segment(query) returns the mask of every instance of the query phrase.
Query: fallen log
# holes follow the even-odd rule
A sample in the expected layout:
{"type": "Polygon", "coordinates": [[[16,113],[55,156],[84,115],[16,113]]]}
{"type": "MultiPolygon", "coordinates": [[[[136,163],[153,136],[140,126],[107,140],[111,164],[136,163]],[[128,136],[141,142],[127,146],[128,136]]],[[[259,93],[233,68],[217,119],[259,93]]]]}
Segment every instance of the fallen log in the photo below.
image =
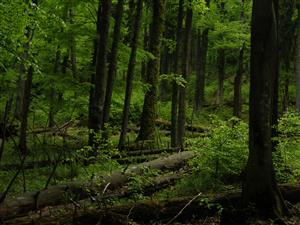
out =
{"type": "MultiPolygon", "coordinates": [[[[178,198],[165,200],[164,201],[150,200],[119,205],[109,206],[99,209],[94,208],[86,209],[70,210],[55,216],[47,214],[41,217],[36,216],[30,218],[26,217],[12,220],[3,224],[16,224],[20,225],[39,224],[63,224],[75,224],[79,225],[92,224],[118,225],[129,224],[128,221],[132,221],[143,224],[152,224],[151,222],[155,221],[157,223],[167,223],[171,221],[176,217],[176,221],[186,222],[197,218],[205,218],[214,215],[219,212],[221,208],[233,207],[237,209],[240,205],[241,197],[241,191],[237,190],[228,193],[206,196],[199,194],[197,198],[193,197],[178,198]]],[[[285,199],[290,202],[295,203],[300,201],[300,185],[286,185],[280,185],[280,189],[285,199]]]]}
{"type": "MultiPolygon", "coordinates": [[[[140,150],[126,151],[124,152],[120,155],[113,156],[112,159],[116,160],[117,162],[121,164],[138,163],[144,162],[150,159],[151,160],[155,160],[153,159],[159,158],[159,153],[171,153],[180,152],[181,148],[179,147],[175,147],[177,148],[168,148],[156,149],[140,150]],[[154,156],[148,158],[144,156],[150,156],[148,155],[154,156]]],[[[57,160],[52,160],[46,159],[48,160],[43,160],[26,162],[23,167],[23,169],[27,170],[37,168],[41,168],[51,166],[57,164],[57,160]]],[[[5,165],[0,165],[0,170],[7,171],[12,170],[16,170],[18,169],[20,165],[18,164],[3,164],[5,165]]],[[[61,164],[67,165],[71,163],[71,161],[69,160],[62,160],[58,163],[61,164]]],[[[97,163],[97,159],[95,161],[91,163],[97,163]]]]}
{"type": "Polygon", "coordinates": [[[41,209],[47,206],[51,206],[68,203],[73,199],[80,200],[102,192],[106,188],[109,190],[113,190],[127,183],[132,175],[139,175],[143,173],[146,168],[157,170],[173,170],[180,167],[186,163],[186,161],[194,157],[196,153],[187,151],[171,155],[167,157],[158,159],[151,161],[128,167],[126,171],[115,171],[110,175],[103,177],[97,177],[93,180],[85,183],[74,182],[64,185],[51,186],[45,190],[30,192],[15,198],[7,199],[0,204],[0,220],[5,220],[25,215],[29,212],[41,209]]]}
{"type": "MultiPolygon", "coordinates": [[[[208,128],[198,125],[195,125],[188,124],[184,125],[186,126],[186,130],[189,131],[194,132],[198,132],[200,133],[209,131],[208,130],[208,128]]],[[[167,130],[171,130],[171,122],[169,121],[164,120],[160,119],[157,119],[155,122],[156,125],[161,127],[163,129],[167,130]]]]}

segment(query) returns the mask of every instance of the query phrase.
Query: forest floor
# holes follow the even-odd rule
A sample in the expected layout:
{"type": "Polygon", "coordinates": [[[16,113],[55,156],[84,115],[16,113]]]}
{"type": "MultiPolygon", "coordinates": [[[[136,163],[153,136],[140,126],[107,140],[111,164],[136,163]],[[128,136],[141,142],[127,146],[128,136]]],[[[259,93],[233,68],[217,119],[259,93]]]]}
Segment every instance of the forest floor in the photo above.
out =
{"type": "MultiPolygon", "coordinates": [[[[245,161],[247,153],[240,153],[247,147],[242,142],[246,143],[248,139],[236,139],[236,132],[229,121],[228,125],[223,123],[211,132],[209,126],[190,126],[187,131],[187,143],[185,151],[195,152],[196,156],[179,167],[169,168],[165,165],[159,169],[147,169],[136,175],[131,174],[127,181],[115,190],[110,190],[110,184],[106,186],[101,183],[100,189],[86,189],[75,189],[85,193],[78,199],[75,195],[68,199],[68,204],[58,204],[49,206],[43,201],[44,207],[26,213],[22,212],[18,217],[7,220],[1,220],[1,213],[6,213],[0,208],[0,224],[14,224],[18,225],[33,224],[59,224],[63,225],[70,224],[82,225],[89,224],[121,225],[126,224],[140,225],[149,224],[208,225],[221,224],[221,211],[225,208],[209,200],[236,191],[240,190],[241,177],[238,171],[244,166],[240,161],[245,161]],[[171,201],[179,197],[186,199],[178,204],[171,201]],[[234,140],[222,146],[218,140],[234,140]],[[145,208],[144,201],[149,202],[151,207],[145,208]],[[225,157],[216,163],[215,157],[225,157]],[[82,201],[89,202],[88,207],[82,205],[82,201]],[[148,212],[150,218],[143,214],[144,211],[148,212]],[[142,212],[137,211],[141,205],[142,212]],[[226,151],[229,155],[221,155],[226,151]],[[90,190],[92,194],[87,195],[90,190]]],[[[30,142],[32,149],[21,172],[10,189],[7,198],[7,203],[19,196],[22,200],[23,191],[29,192],[40,189],[39,193],[52,186],[57,187],[73,182],[94,182],[94,179],[100,179],[116,171],[125,171],[137,165],[141,165],[178,154],[183,149],[170,149],[169,144],[169,122],[159,121],[159,137],[155,143],[143,143],[133,145],[136,134],[136,129],[132,128],[128,135],[127,151],[125,155],[115,150],[119,132],[112,132],[111,141],[103,147],[104,151],[87,166],[85,152],[90,150],[85,145],[88,133],[85,129],[78,127],[70,127],[62,133],[52,131],[33,134],[30,142]]],[[[16,154],[13,150],[5,152],[4,160],[0,167],[0,191],[5,190],[12,177],[16,174],[20,166],[20,160],[16,158],[16,154]]],[[[270,219],[264,219],[254,216],[247,225],[300,225],[300,205],[289,205],[292,213],[279,223],[270,219]]],[[[238,132],[241,137],[247,130],[243,124],[238,132]]],[[[243,225],[235,221],[239,219],[233,216],[233,223],[223,225],[243,225]]],[[[279,174],[287,181],[290,175],[288,170],[286,174],[279,174]]],[[[292,184],[296,184],[299,179],[295,175],[292,184]]],[[[298,162],[295,157],[295,168],[300,168],[298,162]]],[[[8,142],[7,146],[13,149],[13,142],[8,142]]],[[[28,207],[30,201],[25,200],[25,207],[28,207]]]]}

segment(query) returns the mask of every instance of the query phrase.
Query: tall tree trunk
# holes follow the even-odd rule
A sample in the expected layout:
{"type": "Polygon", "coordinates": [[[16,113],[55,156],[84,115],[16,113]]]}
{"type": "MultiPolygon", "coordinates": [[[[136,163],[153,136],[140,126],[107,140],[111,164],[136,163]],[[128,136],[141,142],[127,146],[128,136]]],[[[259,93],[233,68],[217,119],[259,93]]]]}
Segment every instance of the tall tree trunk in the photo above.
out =
{"type": "MultiPolygon", "coordinates": [[[[31,92],[33,76],[34,69],[32,65],[30,65],[28,69],[26,78],[22,82],[24,85],[22,91],[21,111],[21,122],[20,127],[19,142],[18,146],[21,153],[21,154],[26,155],[27,153],[27,136],[28,118],[30,106],[31,98],[31,92]]],[[[32,41],[34,35],[34,31],[32,28],[28,27],[26,29],[26,33],[27,43],[26,45],[27,47],[25,51],[27,56],[29,53],[30,45],[32,41]]],[[[32,2],[36,5],[38,4],[37,0],[33,0],[32,2]]],[[[29,4],[29,1],[24,1],[28,4],[29,4]]]]}
{"type": "MultiPolygon", "coordinates": [[[[77,61],[76,50],[76,42],[75,33],[72,28],[72,30],[69,37],[70,39],[70,47],[69,45],[70,51],[71,67],[73,78],[77,81],[76,79],[78,79],[77,61]]],[[[71,7],[69,10],[69,17],[71,27],[73,24],[74,26],[74,21],[75,11],[73,6],[71,6],[71,7]]]]}
{"type": "MultiPolygon", "coordinates": [[[[206,65],[208,46],[208,34],[209,30],[207,27],[201,34],[199,30],[198,37],[198,44],[197,49],[198,53],[197,57],[196,74],[196,81],[195,102],[195,109],[196,113],[199,113],[202,108],[205,101],[205,83],[206,65]]],[[[206,4],[209,4],[209,0],[208,3],[206,4]]]]}
{"type": "Polygon", "coordinates": [[[261,211],[278,215],[282,215],[286,209],[284,202],[277,186],[272,160],[272,151],[271,130],[273,105],[273,98],[275,81],[278,74],[278,53],[277,26],[276,15],[274,7],[274,2],[271,0],[253,0],[253,8],[251,36],[251,63],[250,72],[251,76],[250,81],[250,104],[249,127],[249,158],[245,173],[246,175],[243,185],[243,202],[244,206],[248,206],[252,204],[261,211]]]}
{"type": "Polygon", "coordinates": [[[137,140],[149,140],[154,138],[155,130],[156,106],[158,87],[158,82],[159,74],[161,41],[163,33],[164,26],[164,22],[165,0],[153,0],[152,3],[153,11],[153,15],[150,34],[149,52],[155,57],[149,60],[147,67],[147,82],[150,86],[145,95],[144,101],[143,110],[140,122],[141,125],[137,140]]]}
{"type": "MultiPolygon", "coordinates": [[[[176,74],[180,74],[180,59],[182,48],[182,31],[184,15],[184,0],[179,0],[178,12],[177,23],[176,45],[176,46],[174,62],[174,71],[176,74]]],[[[171,147],[177,147],[177,121],[178,101],[178,86],[176,82],[177,81],[173,81],[172,88],[172,97],[171,118],[171,147]]]]}
{"type": "MultiPolygon", "coordinates": [[[[92,60],[90,68],[91,75],[90,82],[91,85],[89,93],[89,104],[88,125],[89,129],[92,125],[93,121],[91,120],[93,113],[93,107],[95,99],[95,80],[96,62],[97,58],[98,42],[98,37],[100,34],[100,27],[101,7],[103,5],[99,4],[98,5],[97,18],[96,27],[97,37],[94,39],[93,44],[93,49],[92,60]]],[[[93,143],[90,143],[91,139],[89,139],[89,145],[93,143]]]]}
{"type": "MultiPolygon", "coordinates": [[[[57,111],[56,100],[56,98],[57,94],[52,80],[52,84],[50,88],[49,101],[50,104],[48,118],[48,126],[50,127],[54,127],[55,123],[55,119],[54,119],[56,111],[57,111]]],[[[54,75],[56,75],[60,72],[60,67],[61,53],[59,45],[56,52],[54,67],[54,71],[53,69],[54,75]]]]}
{"type": "Polygon", "coordinates": [[[34,72],[33,66],[30,66],[28,70],[27,76],[25,82],[23,97],[21,115],[21,121],[19,139],[19,149],[22,154],[25,155],[27,154],[27,134],[28,118],[29,110],[31,99],[31,91],[33,75],[33,70],[34,72]]]}
{"type": "MultiPolygon", "coordinates": [[[[182,73],[184,79],[186,80],[188,79],[190,62],[189,64],[190,59],[191,45],[190,46],[191,41],[192,25],[193,12],[191,7],[188,3],[188,8],[186,14],[185,33],[183,51],[182,73]]],[[[186,110],[186,87],[180,86],[179,88],[179,92],[178,113],[178,119],[177,136],[178,144],[180,147],[184,147],[185,126],[186,114],[185,116],[186,110]]],[[[188,2],[191,3],[191,0],[188,2]]]]}
{"type": "Polygon", "coordinates": [[[101,14],[99,23],[100,29],[99,34],[96,63],[96,72],[94,80],[94,97],[91,115],[89,126],[89,129],[93,131],[89,136],[89,145],[91,146],[96,145],[95,134],[100,132],[103,119],[103,113],[105,97],[106,92],[107,74],[107,70],[106,66],[107,62],[108,47],[109,31],[111,8],[112,3],[111,0],[104,0],[99,2],[100,5],[102,2],[101,9],[101,14]]]}
{"type": "MultiPolygon", "coordinates": [[[[225,54],[225,50],[226,49],[222,48],[218,50],[218,73],[218,84],[216,100],[216,104],[218,105],[223,103],[224,92],[224,88],[225,70],[225,65],[226,61],[225,54]]],[[[224,22],[225,12],[225,1],[222,0],[218,2],[218,7],[220,11],[221,17],[221,22],[224,22]]]]}
{"type": "Polygon", "coordinates": [[[141,25],[142,18],[143,0],[138,0],[137,4],[133,34],[131,42],[131,53],[130,57],[127,71],[126,88],[124,103],[122,122],[122,124],[119,142],[118,148],[123,149],[125,145],[127,129],[129,120],[130,106],[132,91],[133,86],[134,72],[136,61],[136,55],[138,46],[138,42],[141,25]]]}
{"type": "Polygon", "coordinates": [[[117,66],[117,59],[119,46],[121,30],[122,19],[124,8],[124,0],[118,0],[118,2],[116,6],[115,25],[114,24],[113,42],[110,57],[109,68],[108,73],[108,77],[106,91],[104,107],[103,123],[102,126],[104,129],[105,124],[108,123],[109,119],[111,103],[112,99],[113,89],[115,81],[117,66]]]}
{"type": "MultiPolygon", "coordinates": [[[[143,39],[144,50],[148,51],[149,39],[148,28],[149,27],[145,26],[144,31],[144,41],[143,39]]],[[[143,63],[142,61],[141,76],[141,80],[145,82],[146,82],[147,79],[146,78],[147,74],[146,76],[147,67],[147,63],[145,60],[143,63]]]]}
{"type": "Polygon", "coordinates": [[[298,7],[297,30],[298,28],[296,43],[296,55],[295,59],[296,77],[296,107],[299,112],[300,112],[300,4],[298,7]]]}
{"type": "Polygon", "coordinates": [[[224,88],[225,70],[225,51],[224,49],[220,49],[218,52],[218,86],[216,100],[216,104],[218,105],[223,103],[224,92],[224,88]]]}
{"type": "MultiPolygon", "coordinates": [[[[237,72],[234,81],[234,102],[233,115],[239,118],[241,117],[242,109],[242,98],[241,93],[242,85],[243,65],[244,52],[245,46],[245,41],[240,49],[238,61],[237,72]]],[[[240,17],[241,22],[243,23],[244,21],[244,10],[245,0],[241,0],[241,5],[242,9],[240,17]]]]}
{"type": "Polygon", "coordinates": [[[245,42],[240,50],[238,62],[237,72],[234,81],[234,104],[233,115],[239,118],[241,117],[242,109],[242,98],[241,93],[242,83],[243,65],[243,58],[244,56],[245,42]]]}

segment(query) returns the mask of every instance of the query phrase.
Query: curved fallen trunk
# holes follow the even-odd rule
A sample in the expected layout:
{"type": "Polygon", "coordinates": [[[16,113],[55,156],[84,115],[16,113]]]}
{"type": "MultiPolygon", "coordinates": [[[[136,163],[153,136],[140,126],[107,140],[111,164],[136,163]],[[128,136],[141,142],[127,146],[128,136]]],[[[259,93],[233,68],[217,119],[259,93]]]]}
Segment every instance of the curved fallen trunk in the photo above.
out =
{"type": "Polygon", "coordinates": [[[52,186],[45,190],[31,192],[15,198],[7,199],[2,203],[0,205],[0,220],[5,220],[25,215],[31,211],[39,210],[47,206],[52,206],[69,203],[74,199],[79,200],[95,195],[97,193],[102,193],[104,189],[113,190],[123,185],[128,182],[130,176],[143,174],[145,168],[160,170],[173,170],[180,167],[185,164],[187,160],[193,158],[196,154],[193,152],[186,151],[171,155],[164,158],[160,158],[152,161],[139,164],[134,166],[130,166],[125,172],[116,171],[109,175],[104,177],[100,177],[96,180],[91,181],[84,183],[73,182],[65,185],[52,186]]]}

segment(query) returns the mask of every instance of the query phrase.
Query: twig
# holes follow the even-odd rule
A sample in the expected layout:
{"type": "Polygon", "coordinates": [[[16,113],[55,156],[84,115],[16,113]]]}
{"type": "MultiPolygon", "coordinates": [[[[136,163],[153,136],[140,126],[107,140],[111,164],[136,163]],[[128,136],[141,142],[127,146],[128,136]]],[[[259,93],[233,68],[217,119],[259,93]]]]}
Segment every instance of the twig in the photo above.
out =
{"type": "Polygon", "coordinates": [[[178,216],[180,216],[185,209],[196,199],[203,194],[201,193],[200,193],[196,196],[192,198],[194,199],[192,199],[182,208],[178,214],[169,221],[166,225],[168,225],[172,223],[172,222],[178,218],[178,216]]]}

